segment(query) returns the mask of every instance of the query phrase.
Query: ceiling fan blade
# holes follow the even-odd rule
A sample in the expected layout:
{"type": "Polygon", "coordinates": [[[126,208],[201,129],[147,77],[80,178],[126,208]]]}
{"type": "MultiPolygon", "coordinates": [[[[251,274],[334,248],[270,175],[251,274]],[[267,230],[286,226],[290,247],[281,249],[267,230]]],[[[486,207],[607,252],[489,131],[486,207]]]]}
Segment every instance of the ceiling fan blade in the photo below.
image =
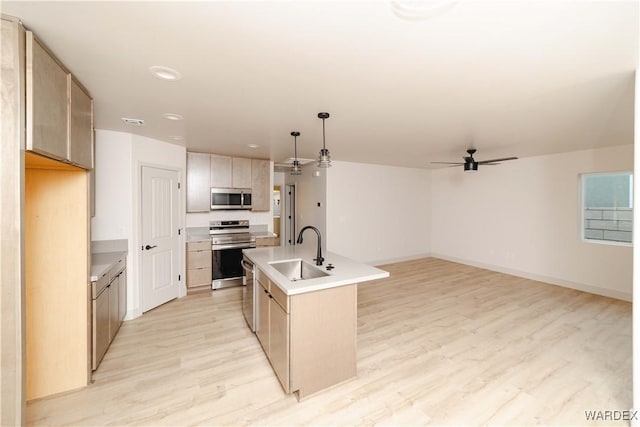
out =
{"type": "Polygon", "coordinates": [[[499,162],[503,161],[514,160],[518,159],[518,157],[507,157],[505,158],[501,158],[488,160],[478,161],[478,164],[487,164],[499,162]]]}
{"type": "Polygon", "coordinates": [[[457,165],[464,165],[464,163],[458,162],[429,162],[432,164],[440,164],[457,165]]]}

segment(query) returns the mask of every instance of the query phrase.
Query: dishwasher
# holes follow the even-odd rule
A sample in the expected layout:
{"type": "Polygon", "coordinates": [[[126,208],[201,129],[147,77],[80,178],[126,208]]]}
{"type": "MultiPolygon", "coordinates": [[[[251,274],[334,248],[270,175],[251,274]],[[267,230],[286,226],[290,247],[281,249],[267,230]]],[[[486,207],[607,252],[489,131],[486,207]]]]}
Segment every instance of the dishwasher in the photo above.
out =
{"type": "Polygon", "coordinates": [[[256,327],[255,323],[256,319],[256,301],[255,294],[256,290],[254,272],[254,264],[244,255],[241,263],[244,271],[243,278],[243,297],[242,295],[243,313],[245,318],[251,330],[255,333],[256,327]]]}

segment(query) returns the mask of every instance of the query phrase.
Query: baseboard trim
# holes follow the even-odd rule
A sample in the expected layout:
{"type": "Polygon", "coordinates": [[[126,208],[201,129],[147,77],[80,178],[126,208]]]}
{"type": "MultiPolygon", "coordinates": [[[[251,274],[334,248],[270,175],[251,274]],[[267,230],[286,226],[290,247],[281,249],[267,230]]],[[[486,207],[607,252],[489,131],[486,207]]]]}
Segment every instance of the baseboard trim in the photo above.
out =
{"type": "Polygon", "coordinates": [[[366,264],[373,266],[378,266],[388,264],[398,263],[399,262],[410,261],[424,258],[433,257],[432,253],[423,253],[421,254],[417,254],[400,257],[388,259],[366,262],[366,264]]]}
{"type": "Polygon", "coordinates": [[[535,274],[513,269],[506,268],[494,265],[477,262],[441,254],[433,253],[432,257],[471,266],[485,269],[541,282],[563,287],[585,292],[608,297],[631,302],[632,300],[632,293],[628,293],[609,289],[580,283],[565,280],[548,276],[535,274]]]}

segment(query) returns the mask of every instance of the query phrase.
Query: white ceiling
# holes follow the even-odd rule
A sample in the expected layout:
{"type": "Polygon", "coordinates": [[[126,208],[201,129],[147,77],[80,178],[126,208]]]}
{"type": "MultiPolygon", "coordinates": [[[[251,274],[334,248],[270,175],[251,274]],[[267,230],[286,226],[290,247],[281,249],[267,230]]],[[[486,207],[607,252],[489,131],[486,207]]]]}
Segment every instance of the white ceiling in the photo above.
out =
{"type": "Polygon", "coordinates": [[[95,127],[134,133],[169,142],[171,136],[183,136],[187,150],[282,160],[293,156],[292,130],[299,130],[298,149],[299,157],[315,158],[322,143],[322,123],[316,113],[326,111],[332,115],[326,122],[327,146],[336,160],[429,168],[429,161],[458,161],[470,145],[478,148],[477,159],[510,156],[527,156],[633,143],[633,80],[638,58],[638,3],[634,1],[523,1],[461,0],[423,20],[403,20],[393,12],[388,1],[122,2],[0,2],[1,12],[19,17],[89,89],[95,100],[95,127]],[[166,65],[182,73],[180,81],[164,82],[149,74],[149,66],[166,65]],[[145,119],[143,127],[124,126],[122,116],[145,119]],[[161,117],[164,112],[183,115],[183,122],[171,122],[161,117]]]}

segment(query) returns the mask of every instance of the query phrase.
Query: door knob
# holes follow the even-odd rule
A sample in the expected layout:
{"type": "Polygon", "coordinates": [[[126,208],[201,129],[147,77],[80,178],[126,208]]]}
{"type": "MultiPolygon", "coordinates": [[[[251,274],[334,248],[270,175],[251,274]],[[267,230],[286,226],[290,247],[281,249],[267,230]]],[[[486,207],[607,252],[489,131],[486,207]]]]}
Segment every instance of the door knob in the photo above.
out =
{"type": "Polygon", "coordinates": [[[157,245],[146,245],[145,248],[147,250],[149,250],[153,248],[157,247],[157,245]]]}

